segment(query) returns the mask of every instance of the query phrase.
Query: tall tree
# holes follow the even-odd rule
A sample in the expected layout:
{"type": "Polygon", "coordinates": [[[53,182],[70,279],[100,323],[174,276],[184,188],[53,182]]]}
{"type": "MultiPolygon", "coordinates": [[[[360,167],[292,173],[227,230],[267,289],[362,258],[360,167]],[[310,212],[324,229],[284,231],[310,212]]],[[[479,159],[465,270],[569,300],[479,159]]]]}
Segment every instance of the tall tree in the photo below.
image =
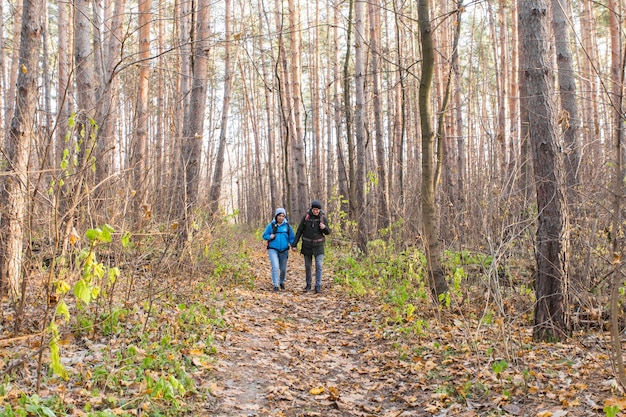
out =
{"type": "Polygon", "coordinates": [[[386,159],[383,126],[383,120],[381,82],[380,78],[381,74],[379,54],[381,54],[380,47],[380,7],[378,2],[368,2],[369,22],[369,37],[371,54],[373,101],[375,136],[376,160],[376,168],[378,184],[378,205],[377,209],[378,213],[376,225],[379,229],[387,228],[389,224],[389,213],[387,197],[387,188],[386,159]]]}
{"type": "Polygon", "coordinates": [[[58,32],[57,49],[58,55],[57,86],[56,105],[57,111],[56,164],[58,167],[61,163],[61,157],[66,146],[65,142],[67,130],[67,126],[70,115],[70,101],[72,96],[70,83],[71,63],[71,54],[69,53],[70,39],[73,32],[69,24],[69,17],[70,13],[68,4],[64,2],[58,4],[58,13],[57,18],[58,32]]]}
{"type": "MultiPolygon", "coordinates": [[[[300,7],[299,0],[288,0],[289,30],[289,59],[290,67],[292,108],[294,120],[294,137],[292,152],[297,184],[297,192],[295,196],[295,210],[299,213],[305,211],[309,203],[309,184],[310,180],[307,177],[304,144],[305,138],[302,94],[301,33],[301,26],[300,7]]],[[[316,176],[320,173],[313,173],[311,181],[317,181],[316,176]]],[[[313,198],[320,198],[318,195],[313,198]]]]}
{"type": "MultiPolygon", "coordinates": [[[[343,143],[344,126],[343,122],[345,109],[341,104],[342,87],[339,75],[341,73],[339,33],[339,2],[342,0],[335,0],[333,7],[333,20],[332,41],[333,49],[332,53],[334,74],[333,81],[333,95],[335,147],[336,168],[337,176],[336,180],[337,186],[337,193],[340,198],[337,209],[344,212],[348,210],[347,206],[345,202],[349,195],[347,169],[345,161],[343,143]]],[[[350,52],[350,45],[348,41],[345,53],[349,56],[350,52]]],[[[349,40],[351,36],[349,28],[347,35],[349,40]]],[[[329,181],[333,177],[330,172],[328,176],[329,181]]],[[[346,130],[348,125],[346,115],[346,130]]],[[[331,145],[327,149],[332,150],[331,145]]],[[[330,185],[326,188],[331,189],[330,185]]]]}
{"type": "Polygon", "coordinates": [[[136,220],[140,220],[141,214],[138,209],[144,203],[146,186],[145,182],[147,177],[146,166],[148,134],[149,106],[150,50],[150,29],[152,17],[152,0],[140,0],[139,5],[139,81],[136,108],[136,114],[137,116],[135,134],[130,163],[131,168],[133,171],[133,178],[132,185],[136,193],[133,202],[134,215],[136,220]]]}
{"type": "MultiPolygon", "coordinates": [[[[97,98],[98,98],[96,120],[99,126],[98,145],[98,157],[96,163],[96,180],[98,184],[108,178],[113,166],[114,156],[112,151],[115,147],[113,140],[116,121],[113,116],[112,107],[117,87],[115,69],[121,60],[123,13],[125,5],[125,0],[107,1],[106,14],[107,18],[110,16],[110,23],[107,19],[105,40],[102,46],[103,62],[103,67],[99,77],[100,81],[98,85],[97,98]]],[[[139,64],[148,66],[148,62],[143,62],[139,64]]],[[[145,7],[144,1],[141,7],[145,7]]],[[[146,36],[143,33],[140,37],[146,36]]]]}
{"type": "Polygon", "coordinates": [[[537,196],[538,226],[536,237],[536,255],[537,271],[535,281],[536,294],[535,319],[533,335],[536,340],[551,341],[559,340],[569,332],[568,301],[569,280],[567,271],[566,252],[568,241],[567,217],[563,184],[563,166],[558,149],[557,114],[553,100],[554,94],[554,69],[551,63],[551,47],[548,26],[548,8],[545,0],[522,0],[519,5],[522,52],[522,62],[528,98],[529,129],[537,196]]]}
{"type": "Polygon", "coordinates": [[[614,151],[613,200],[613,217],[612,228],[613,232],[612,247],[613,271],[610,291],[611,301],[610,317],[611,321],[611,338],[612,354],[620,382],[623,387],[626,383],[626,372],[623,359],[621,334],[619,320],[622,315],[620,304],[620,291],[623,281],[621,266],[621,260],[624,253],[623,248],[624,240],[622,233],[623,224],[622,203],[624,192],[624,172],[623,168],[624,162],[623,148],[624,144],[624,70],[624,49],[622,39],[620,35],[623,27],[623,23],[618,16],[619,11],[623,10],[616,0],[609,0],[608,4],[611,53],[611,67],[610,76],[611,82],[610,99],[612,110],[612,118],[614,151]]]}
{"type": "Polygon", "coordinates": [[[425,243],[428,273],[432,294],[435,301],[441,301],[440,297],[448,291],[448,287],[442,265],[442,251],[439,239],[439,218],[436,203],[437,168],[435,150],[435,133],[433,127],[431,107],[431,93],[434,70],[434,59],[433,36],[430,14],[430,0],[419,0],[418,9],[418,21],[422,50],[422,61],[419,94],[419,110],[422,141],[422,184],[421,188],[422,206],[422,224],[425,243]]]}
{"type": "Polygon", "coordinates": [[[201,145],[203,136],[204,118],[206,106],[206,99],[209,52],[210,29],[209,10],[210,2],[206,0],[198,0],[196,12],[196,25],[194,29],[195,39],[193,40],[192,67],[193,80],[191,88],[189,105],[183,122],[182,165],[184,169],[183,179],[185,187],[185,204],[184,208],[185,224],[185,230],[182,231],[184,235],[188,236],[191,219],[191,212],[197,201],[200,176],[200,159],[202,150],[201,145]]]}
{"type": "MultiPolygon", "coordinates": [[[[552,17],[552,27],[554,34],[558,71],[559,92],[562,110],[559,120],[564,134],[564,144],[566,149],[565,158],[565,164],[567,184],[570,189],[578,183],[578,172],[580,160],[580,150],[579,137],[580,119],[577,100],[576,81],[576,73],[574,66],[571,44],[571,34],[570,27],[571,17],[569,0],[551,0],[552,17]]],[[[574,198],[574,193],[568,193],[570,199],[574,198]]]]}
{"type": "Polygon", "coordinates": [[[365,197],[365,157],[367,140],[365,132],[365,118],[364,114],[365,110],[365,94],[364,89],[365,79],[364,66],[366,41],[365,40],[365,9],[364,0],[355,0],[355,64],[354,68],[355,90],[355,106],[354,115],[356,158],[355,170],[354,177],[350,179],[353,183],[354,193],[353,199],[351,199],[351,206],[357,222],[357,245],[362,252],[366,254],[367,246],[368,224],[365,217],[365,208],[366,204],[365,197]]]}
{"type": "Polygon", "coordinates": [[[2,200],[4,207],[1,214],[2,232],[2,251],[0,283],[0,293],[8,293],[13,300],[21,296],[20,280],[23,258],[23,244],[25,236],[26,213],[29,196],[28,164],[30,143],[35,142],[35,114],[37,106],[38,88],[40,74],[38,61],[41,49],[44,11],[44,0],[24,0],[20,39],[18,68],[19,72],[16,89],[17,93],[8,137],[5,149],[6,155],[6,170],[3,180],[2,200]]]}
{"type": "MultiPolygon", "coordinates": [[[[14,113],[13,101],[15,100],[16,90],[16,83],[19,71],[17,65],[9,65],[9,77],[6,83],[8,89],[5,95],[5,107],[3,133],[8,136],[14,113]]],[[[19,0],[14,4],[14,9],[12,14],[15,28],[21,27],[23,8],[23,0],[19,0]]],[[[19,62],[19,48],[13,48],[12,50],[11,63],[19,62]]],[[[14,45],[19,45],[20,41],[21,31],[15,30],[13,40],[14,45]]]]}
{"type": "Polygon", "coordinates": [[[230,24],[231,20],[230,11],[230,0],[225,0],[225,17],[224,24],[225,30],[224,55],[224,94],[222,104],[222,111],[220,132],[212,179],[209,194],[209,198],[210,210],[213,215],[217,214],[218,206],[222,185],[224,158],[228,128],[228,121],[231,98],[232,82],[233,77],[231,67],[231,31],[230,24]]]}

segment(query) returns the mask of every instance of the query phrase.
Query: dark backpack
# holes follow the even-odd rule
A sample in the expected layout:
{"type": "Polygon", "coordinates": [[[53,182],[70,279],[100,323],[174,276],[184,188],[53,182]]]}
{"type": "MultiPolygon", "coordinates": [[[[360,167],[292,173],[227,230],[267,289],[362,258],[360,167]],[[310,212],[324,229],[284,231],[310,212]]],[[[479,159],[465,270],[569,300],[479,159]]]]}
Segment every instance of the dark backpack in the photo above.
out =
{"type": "MultiPolygon", "coordinates": [[[[272,234],[276,235],[277,231],[277,229],[278,225],[274,222],[272,224],[272,234]]],[[[269,249],[270,240],[267,240],[266,250],[267,249],[269,249]]]]}

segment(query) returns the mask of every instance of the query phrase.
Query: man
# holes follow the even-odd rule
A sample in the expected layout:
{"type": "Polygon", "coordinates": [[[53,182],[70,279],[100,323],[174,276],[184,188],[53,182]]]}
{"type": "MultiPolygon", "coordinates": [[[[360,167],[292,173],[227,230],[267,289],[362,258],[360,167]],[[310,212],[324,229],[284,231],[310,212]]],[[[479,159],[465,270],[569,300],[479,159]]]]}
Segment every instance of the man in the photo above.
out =
{"type": "Polygon", "coordinates": [[[315,261],[315,293],[320,293],[322,284],[322,265],[325,243],[325,236],[330,234],[330,228],[328,227],[326,215],[322,210],[322,206],[320,200],[312,200],[310,208],[303,217],[298,227],[292,247],[295,251],[298,243],[302,238],[301,252],[304,256],[306,277],[306,286],[304,290],[306,292],[311,291],[312,277],[312,270],[313,258],[315,261]]]}

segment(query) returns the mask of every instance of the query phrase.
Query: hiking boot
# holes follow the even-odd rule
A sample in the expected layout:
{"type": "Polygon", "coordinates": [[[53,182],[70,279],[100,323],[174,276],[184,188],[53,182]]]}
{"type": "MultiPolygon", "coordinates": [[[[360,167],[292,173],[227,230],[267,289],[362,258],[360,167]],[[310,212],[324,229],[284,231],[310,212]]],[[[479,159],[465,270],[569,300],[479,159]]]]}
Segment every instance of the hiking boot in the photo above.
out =
{"type": "Polygon", "coordinates": [[[281,290],[285,290],[285,285],[284,284],[280,284],[280,288],[281,290]]]}
{"type": "Polygon", "coordinates": [[[307,285],[304,289],[303,291],[305,292],[309,292],[311,290],[311,286],[309,285],[307,285]]]}
{"type": "Polygon", "coordinates": [[[274,293],[275,292],[278,292],[279,290],[279,286],[278,288],[277,286],[273,288],[274,293]]]}
{"type": "Polygon", "coordinates": [[[315,286],[315,291],[316,295],[317,293],[321,293],[321,286],[315,286]]]}

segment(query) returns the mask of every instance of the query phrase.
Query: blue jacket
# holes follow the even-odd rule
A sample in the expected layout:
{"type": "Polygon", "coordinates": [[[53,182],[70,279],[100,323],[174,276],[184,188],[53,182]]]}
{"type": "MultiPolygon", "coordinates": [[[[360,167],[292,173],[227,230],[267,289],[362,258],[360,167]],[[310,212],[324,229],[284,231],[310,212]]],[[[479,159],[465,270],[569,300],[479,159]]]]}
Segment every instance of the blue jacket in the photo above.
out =
{"type": "Polygon", "coordinates": [[[283,252],[289,249],[294,240],[294,232],[286,218],[281,225],[277,225],[275,218],[267,225],[262,238],[269,241],[268,249],[274,249],[279,252],[283,252]],[[273,232],[273,227],[276,227],[276,233],[274,239],[270,240],[270,236],[273,232]]]}

